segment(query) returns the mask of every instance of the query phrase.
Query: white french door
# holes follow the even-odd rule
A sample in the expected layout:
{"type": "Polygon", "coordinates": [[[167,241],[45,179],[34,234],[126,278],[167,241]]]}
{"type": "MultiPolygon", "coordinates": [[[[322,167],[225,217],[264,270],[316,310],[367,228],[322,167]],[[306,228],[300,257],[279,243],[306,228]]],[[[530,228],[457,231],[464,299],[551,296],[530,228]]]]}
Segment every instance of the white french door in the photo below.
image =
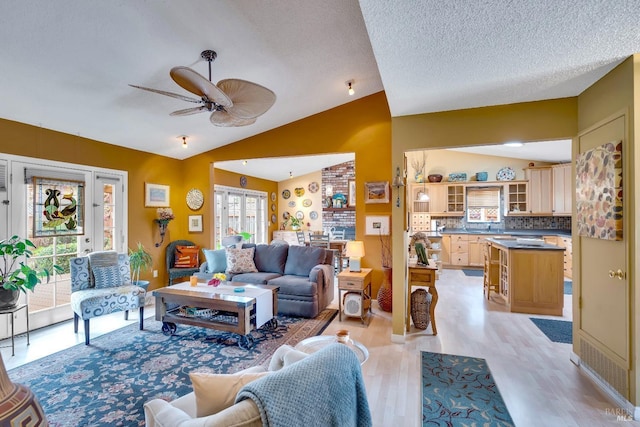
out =
{"type": "MultiPolygon", "coordinates": [[[[123,171],[105,170],[79,165],[0,154],[0,198],[3,202],[0,208],[0,238],[8,238],[14,235],[28,238],[37,246],[27,263],[37,268],[46,268],[53,273],[49,282],[38,285],[33,292],[21,295],[21,300],[28,303],[31,330],[72,318],[73,314],[69,306],[71,293],[69,263],[71,258],[96,250],[112,249],[121,252],[126,251],[127,232],[126,215],[126,189],[127,173],[123,171]],[[41,215],[43,193],[48,187],[35,185],[35,180],[44,177],[53,181],[57,180],[75,182],[78,186],[76,194],[58,198],[59,209],[76,210],[77,234],[34,236],[35,223],[41,215]],[[6,165],[8,186],[2,192],[2,165],[6,165]],[[55,264],[62,267],[63,273],[55,273],[51,267],[55,264]]],[[[15,320],[18,333],[26,328],[26,316],[22,310],[15,320]]],[[[7,320],[0,318],[0,338],[8,336],[10,331],[7,320]]]]}
{"type": "Polygon", "coordinates": [[[215,233],[215,247],[221,247],[221,241],[223,237],[243,232],[252,235],[248,242],[255,243],[267,243],[267,232],[268,228],[267,215],[267,193],[230,187],[225,187],[215,185],[215,206],[214,211],[215,233]]]}

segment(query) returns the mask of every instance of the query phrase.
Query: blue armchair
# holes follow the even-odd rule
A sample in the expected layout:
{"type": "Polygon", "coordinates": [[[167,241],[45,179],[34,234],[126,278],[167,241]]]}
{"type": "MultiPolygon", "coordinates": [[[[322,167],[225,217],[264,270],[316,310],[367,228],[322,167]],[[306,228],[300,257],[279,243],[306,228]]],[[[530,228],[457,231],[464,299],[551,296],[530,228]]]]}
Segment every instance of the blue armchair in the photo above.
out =
{"type": "Polygon", "coordinates": [[[193,242],[185,240],[177,240],[169,243],[165,253],[167,270],[168,274],[169,286],[173,286],[173,280],[179,278],[188,277],[199,271],[199,266],[194,268],[185,268],[183,267],[179,268],[175,267],[175,255],[177,246],[196,246],[193,242]]]}
{"type": "Polygon", "coordinates": [[[114,251],[101,251],[70,259],[71,285],[71,304],[74,314],[74,332],[78,333],[78,323],[80,318],[84,320],[85,344],[89,346],[90,338],[89,319],[118,311],[124,311],[126,320],[128,320],[128,311],[139,307],[139,329],[143,330],[144,307],[146,291],[141,287],[131,284],[129,259],[127,254],[120,254],[114,251]]]}

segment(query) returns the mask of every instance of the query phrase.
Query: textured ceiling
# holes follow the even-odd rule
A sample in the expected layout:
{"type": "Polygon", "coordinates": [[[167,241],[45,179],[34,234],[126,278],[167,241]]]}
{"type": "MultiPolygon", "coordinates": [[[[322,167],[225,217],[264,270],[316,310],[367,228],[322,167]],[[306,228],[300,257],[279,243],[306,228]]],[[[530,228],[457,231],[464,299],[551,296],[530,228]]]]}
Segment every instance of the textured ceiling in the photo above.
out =
{"type": "Polygon", "coordinates": [[[0,117],[180,159],[225,145],[384,90],[393,116],[562,97],[577,95],[630,54],[640,51],[640,1],[610,0],[463,1],[323,0],[228,1],[218,0],[145,1],[35,0],[0,2],[0,71],[0,117]],[[187,94],[170,79],[168,72],[173,66],[186,65],[206,76],[207,64],[198,58],[201,50],[215,49],[219,56],[213,64],[213,81],[229,78],[247,79],[268,87],[278,94],[276,104],[253,125],[240,128],[217,128],[210,124],[207,114],[170,118],[171,111],[189,107],[183,101],[130,88],[128,83],[187,94]],[[356,95],[348,97],[345,82],[353,79],[356,95]],[[182,150],[179,135],[188,135],[189,148],[182,150]]]}

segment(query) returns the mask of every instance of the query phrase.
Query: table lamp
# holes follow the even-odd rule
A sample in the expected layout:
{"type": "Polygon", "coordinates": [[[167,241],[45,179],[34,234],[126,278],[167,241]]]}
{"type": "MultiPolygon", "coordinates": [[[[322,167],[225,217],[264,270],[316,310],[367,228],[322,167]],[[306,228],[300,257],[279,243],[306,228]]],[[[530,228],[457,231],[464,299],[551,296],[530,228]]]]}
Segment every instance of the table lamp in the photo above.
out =
{"type": "Polygon", "coordinates": [[[346,256],[349,257],[349,270],[352,272],[361,272],[361,258],[365,255],[364,246],[362,241],[348,241],[346,247],[346,256]]]}

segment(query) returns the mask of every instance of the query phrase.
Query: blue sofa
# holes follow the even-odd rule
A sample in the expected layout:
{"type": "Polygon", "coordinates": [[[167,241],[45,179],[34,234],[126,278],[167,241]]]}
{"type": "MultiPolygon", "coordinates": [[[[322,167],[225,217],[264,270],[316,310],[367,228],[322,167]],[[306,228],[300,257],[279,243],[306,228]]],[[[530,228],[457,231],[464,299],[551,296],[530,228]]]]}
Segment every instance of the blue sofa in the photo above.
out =
{"type": "MultiPolygon", "coordinates": [[[[278,299],[278,313],[291,316],[312,318],[317,316],[334,299],[334,285],[333,252],[324,248],[314,247],[256,244],[243,244],[242,249],[254,248],[254,262],[257,272],[236,273],[236,274],[227,273],[227,281],[257,284],[265,284],[279,286],[278,299]]],[[[215,250],[208,250],[203,250],[206,260],[195,275],[201,280],[210,280],[215,272],[227,272],[226,254],[225,249],[215,250]]]]}

